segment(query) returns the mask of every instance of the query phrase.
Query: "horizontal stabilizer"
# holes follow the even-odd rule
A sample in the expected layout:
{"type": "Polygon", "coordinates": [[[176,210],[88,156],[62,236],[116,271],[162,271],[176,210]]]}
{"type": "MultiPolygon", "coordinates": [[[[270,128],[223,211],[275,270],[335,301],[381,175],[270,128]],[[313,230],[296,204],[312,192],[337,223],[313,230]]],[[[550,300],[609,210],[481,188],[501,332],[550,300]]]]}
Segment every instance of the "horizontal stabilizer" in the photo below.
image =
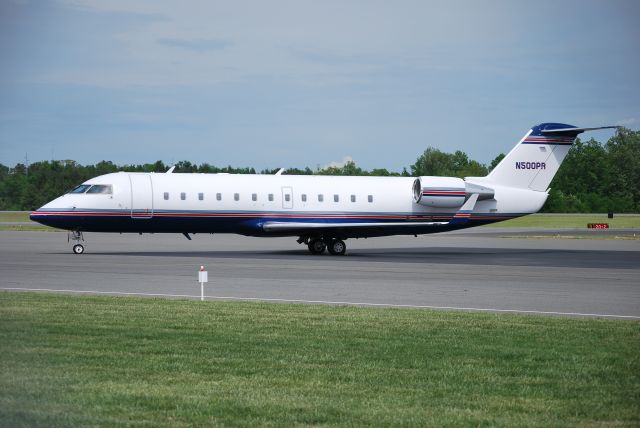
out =
{"type": "Polygon", "coordinates": [[[621,128],[618,126],[605,126],[601,127],[581,128],[575,127],[555,129],[540,129],[540,134],[547,136],[567,136],[574,137],[581,133],[588,131],[607,129],[614,129],[621,128]]]}

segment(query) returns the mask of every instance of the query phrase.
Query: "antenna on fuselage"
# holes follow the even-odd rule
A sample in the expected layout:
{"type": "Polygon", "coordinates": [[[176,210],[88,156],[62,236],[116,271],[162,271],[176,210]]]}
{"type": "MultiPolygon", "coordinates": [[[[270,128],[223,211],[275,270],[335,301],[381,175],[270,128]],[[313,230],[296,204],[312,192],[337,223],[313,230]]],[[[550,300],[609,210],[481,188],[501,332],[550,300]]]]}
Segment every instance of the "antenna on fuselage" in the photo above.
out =
{"type": "Polygon", "coordinates": [[[280,168],[275,174],[277,176],[282,175],[282,174],[285,170],[284,168],[280,168]]]}
{"type": "Polygon", "coordinates": [[[175,164],[174,166],[171,166],[169,170],[165,172],[168,174],[174,173],[173,172],[175,168],[175,164]]]}

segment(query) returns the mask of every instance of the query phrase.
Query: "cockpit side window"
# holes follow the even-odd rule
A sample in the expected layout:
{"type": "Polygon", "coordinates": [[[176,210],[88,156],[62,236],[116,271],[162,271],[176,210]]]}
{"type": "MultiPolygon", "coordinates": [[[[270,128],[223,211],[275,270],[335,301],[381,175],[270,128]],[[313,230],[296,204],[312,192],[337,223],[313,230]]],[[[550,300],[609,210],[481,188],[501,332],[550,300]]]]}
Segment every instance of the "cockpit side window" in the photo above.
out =
{"type": "Polygon", "coordinates": [[[90,194],[112,194],[112,186],[110,185],[94,185],[85,193],[90,194]]]}
{"type": "Polygon", "coordinates": [[[74,193],[76,194],[81,193],[85,193],[88,188],[89,190],[90,185],[83,184],[81,185],[80,185],[71,190],[69,193],[74,193]]]}

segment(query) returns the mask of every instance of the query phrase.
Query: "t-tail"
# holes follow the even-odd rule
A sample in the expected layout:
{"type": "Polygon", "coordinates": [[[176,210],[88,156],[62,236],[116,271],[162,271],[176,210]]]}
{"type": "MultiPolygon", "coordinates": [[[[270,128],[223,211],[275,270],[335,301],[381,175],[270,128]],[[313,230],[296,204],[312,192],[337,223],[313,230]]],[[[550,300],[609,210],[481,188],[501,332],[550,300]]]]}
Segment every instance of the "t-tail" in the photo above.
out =
{"type": "Polygon", "coordinates": [[[490,182],[510,187],[526,189],[537,191],[546,191],[573,143],[579,134],[586,131],[615,128],[617,126],[610,126],[591,128],[580,128],[570,125],[558,123],[543,123],[532,128],[524,137],[502,160],[491,172],[486,178],[490,182]]]}

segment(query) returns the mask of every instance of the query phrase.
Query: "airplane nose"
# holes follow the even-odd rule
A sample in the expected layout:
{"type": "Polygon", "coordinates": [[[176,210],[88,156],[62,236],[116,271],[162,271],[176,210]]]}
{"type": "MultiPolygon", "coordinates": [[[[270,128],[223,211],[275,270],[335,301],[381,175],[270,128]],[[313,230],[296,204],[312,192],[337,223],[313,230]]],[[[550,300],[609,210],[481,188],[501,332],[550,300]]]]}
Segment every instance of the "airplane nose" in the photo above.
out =
{"type": "Polygon", "coordinates": [[[30,213],[29,217],[31,221],[37,222],[41,224],[48,225],[44,222],[46,218],[46,217],[41,210],[41,208],[37,209],[37,210],[30,213]]]}

